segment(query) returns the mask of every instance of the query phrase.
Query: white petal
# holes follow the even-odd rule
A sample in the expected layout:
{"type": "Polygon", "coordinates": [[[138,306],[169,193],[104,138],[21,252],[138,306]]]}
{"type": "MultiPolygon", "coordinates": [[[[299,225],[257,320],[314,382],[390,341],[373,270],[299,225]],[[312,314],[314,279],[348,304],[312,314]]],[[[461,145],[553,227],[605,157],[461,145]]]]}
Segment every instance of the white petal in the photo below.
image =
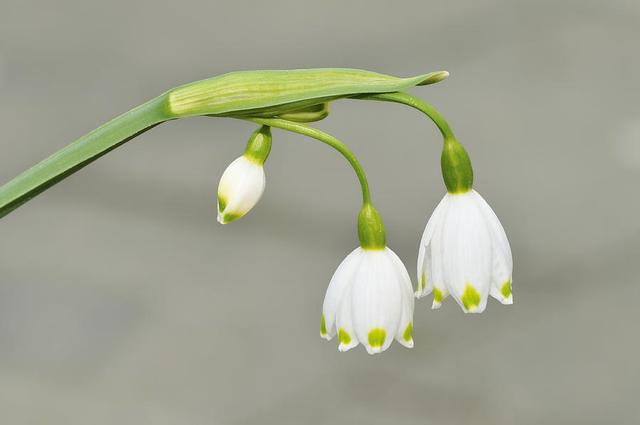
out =
{"type": "Polygon", "coordinates": [[[443,268],[444,282],[450,292],[465,312],[482,312],[485,308],[490,286],[492,255],[491,237],[480,208],[475,201],[471,193],[452,195],[451,205],[444,222],[442,238],[443,268]]]}
{"type": "Polygon", "coordinates": [[[221,177],[218,189],[218,221],[224,224],[230,221],[243,216],[256,205],[264,192],[266,179],[265,178],[264,167],[242,156],[232,162],[227,168],[221,177]],[[224,210],[220,208],[221,204],[224,204],[224,210]]]}
{"type": "Polygon", "coordinates": [[[505,258],[500,251],[494,250],[493,254],[494,258],[492,269],[492,272],[490,288],[490,295],[503,304],[513,304],[513,298],[511,286],[511,275],[508,271],[505,258]]]}
{"type": "Polygon", "coordinates": [[[413,329],[414,299],[410,277],[404,265],[401,260],[392,250],[388,249],[390,258],[395,267],[396,284],[398,285],[402,298],[401,314],[398,329],[395,336],[397,341],[408,348],[412,348],[414,345],[412,333],[413,329]]]}
{"type": "Polygon", "coordinates": [[[353,274],[361,260],[362,252],[362,248],[358,247],[349,254],[341,263],[336,270],[329,284],[323,304],[322,315],[324,326],[326,332],[323,336],[321,329],[321,336],[329,340],[335,336],[337,331],[335,326],[338,307],[345,293],[345,289],[353,282],[353,274]]]}
{"type": "MultiPolygon", "coordinates": [[[[438,225],[435,229],[429,245],[427,248],[431,250],[431,271],[427,273],[427,288],[432,287],[434,295],[432,305],[432,309],[436,309],[440,308],[443,300],[450,294],[444,282],[444,271],[443,240],[444,224],[450,208],[451,203],[447,201],[438,225]]],[[[446,197],[452,196],[447,194],[446,197]]]]}
{"type": "Polygon", "coordinates": [[[513,304],[513,297],[511,291],[513,261],[510,246],[504,229],[497,216],[489,205],[479,193],[473,191],[482,212],[491,235],[492,242],[493,258],[490,295],[504,304],[513,304]]]}
{"type": "Polygon", "coordinates": [[[492,236],[495,240],[497,245],[497,249],[499,249],[505,257],[505,264],[511,274],[511,272],[513,265],[510,245],[502,224],[493,210],[483,197],[477,192],[473,191],[474,196],[488,224],[492,236]]]}
{"type": "Polygon", "coordinates": [[[422,236],[420,244],[423,246],[427,245],[431,239],[435,230],[441,222],[442,218],[446,212],[446,206],[450,198],[448,194],[445,194],[434,210],[434,211],[428,221],[422,236]]]}
{"type": "Polygon", "coordinates": [[[448,197],[445,195],[435,209],[428,221],[422,236],[419,248],[419,253],[417,267],[417,282],[416,297],[420,298],[429,294],[433,288],[432,282],[431,255],[430,243],[435,232],[439,228],[446,210],[448,197]]]}
{"type": "Polygon", "coordinates": [[[336,324],[339,341],[338,351],[344,352],[356,347],[359,343],[354,327],[352,306],[353,286],[352,284],[348,285],[339,303],[336,319],[336,324]]]}
{"type": "Polygon", "coordinates": [[[393,340],[400,321],[402,302],[402,296],[397,280],[396,271],[387,247],[383,250],[365,250],[362,261],[354,277],[352,292],[352,303],[354,323],[357,337],[371,355],[387,349],[393,340]]]}
{"type": "Polygon", "coordinates": [[[432,292],[434,288],[433,283],[433,273],[432,250],[432,244],[430,243],[426,246],[421,246],[419,250],[419,266],[417,288],[415,292],[415,298],[421,298],[426,296],[432,292]]]}

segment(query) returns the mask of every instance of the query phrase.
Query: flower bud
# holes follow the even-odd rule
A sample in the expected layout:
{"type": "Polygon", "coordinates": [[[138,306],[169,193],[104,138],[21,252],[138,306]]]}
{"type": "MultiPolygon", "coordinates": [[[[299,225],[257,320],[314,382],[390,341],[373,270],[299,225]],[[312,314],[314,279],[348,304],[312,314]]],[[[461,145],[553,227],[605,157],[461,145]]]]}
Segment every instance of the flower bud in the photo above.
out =
{"type": "Polygon", "coordinates": [[[271,136],[270,127],[263,126],[253,133],[242,156],[233,161],[227,168],[221,177],[218,189],[218,221],[222,224],[227,224],[242,217],[255,206],[263,194],[265,187],[264,163],[269,154],[271,146],[271,136]]]}

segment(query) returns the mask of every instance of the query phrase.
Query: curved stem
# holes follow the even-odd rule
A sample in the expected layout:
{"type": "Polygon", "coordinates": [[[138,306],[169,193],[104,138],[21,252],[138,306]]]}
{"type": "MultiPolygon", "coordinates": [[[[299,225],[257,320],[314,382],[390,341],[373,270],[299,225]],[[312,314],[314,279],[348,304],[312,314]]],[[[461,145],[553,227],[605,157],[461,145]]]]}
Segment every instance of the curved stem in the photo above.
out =
{"type": "Polygon", "coordinates": [[[0,217],[2,217],[45,190],[134,137],[151,128],[169,119],[165,113],[166,98],[160,96],[121,115],[92,131],[19,175],[0,188],[0,217]]]}
{"type": "Polygon", "coordinates": [[[404,92],[397,92],[393,93],[386,93],[371,95],[366,95],[354,97],[354,99],[374,100],[400,103],[414,108],[422,112],[432,120],[438,128],[446,141],[449,140],[455,140],[455,137],[447,122],[436,108],[420,99],[404,92]]]}
{"type": "Polygon", "coordinates": [[[368,183],[364,170],[353,153],[349,149],[347,146],[338,139],[318,129],[302,124],[280,119],[247,118],[247,120],[254,122],[258,124],[265,125],[301,134],[318,140],[332,147],[345,157],[354,170],[358,178],[362,190],[363,204],[371,204],[371,198],[368,183]]]}

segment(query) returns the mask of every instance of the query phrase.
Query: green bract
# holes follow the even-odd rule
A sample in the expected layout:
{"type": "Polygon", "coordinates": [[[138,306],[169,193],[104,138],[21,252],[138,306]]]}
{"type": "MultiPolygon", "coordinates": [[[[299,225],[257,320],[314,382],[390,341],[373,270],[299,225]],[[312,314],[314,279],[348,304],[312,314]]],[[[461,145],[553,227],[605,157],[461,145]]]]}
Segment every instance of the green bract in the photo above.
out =
{"type": "Polygon", "coordinates": [[[382,93],[403,91],[415,86],[431,84],[442,80],[448,76],[448,72],[440,71],[409,78],[400,78],[361,70],[328,68],[321,69],[250,71],[235,72],[181,86],[168,92],[168,113],[173,117],[182,117],[198,115],[273,117],[301,110],[336,99],[370,93],[382,93]]]}

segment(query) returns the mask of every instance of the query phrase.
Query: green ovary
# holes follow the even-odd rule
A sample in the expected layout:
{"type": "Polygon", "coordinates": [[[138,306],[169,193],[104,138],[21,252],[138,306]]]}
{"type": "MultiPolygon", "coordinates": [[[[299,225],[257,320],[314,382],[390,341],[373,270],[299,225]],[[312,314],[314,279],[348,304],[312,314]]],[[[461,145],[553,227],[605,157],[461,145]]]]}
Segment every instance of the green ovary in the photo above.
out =
{"type": "Polygon", "coordinates": [[[472,285],[468,284],[465,287],[464,293],[462,295],[461,300],[465,308],[468,310],[472,309],[474,307],[478,307],[480,303],[480,295],[475,289],[472,285]]]}
{"type": "Polygon", "coordinates": [[[385,341],[386,337],[386,331],[381,328],[374,328],[369,332],[368,337],[368,341],[371,347],[376,348],[382,347],[385,341]]]}
{"type": "Polygon", "coordinates": [[[504,298],[506,299],[510,297],[512,293],[510,280],[507,280],[501,287],[500,291],[504,298]]]}
{"type": "Polygon", "coordinates": [[[409,323],[403,334],[403,338],[406,342],[410,342],[412,339],[412,323],[409,323]]]}
{"type": "Polygon", "coordinates": [[[324,314],[322,314],[320,329],[320,332],[321,336],[325,336],[327,334],[325,318],[324,314]]]}
{"type": "Polygon", "coordinates": [[[344,328],[340,328],[339,331],[338,338],[339,336],[339,342],[344,345],[348,345],[351,341],[351,337],[348,332],[346,332],[344,328]]]}
{"type": "Polygon", "coordinates": [[[441,303],[444,297],[442,291],[436,288],[434,288],[433,294],[434,300],[435,302],[440,303],[441,303]]]}

